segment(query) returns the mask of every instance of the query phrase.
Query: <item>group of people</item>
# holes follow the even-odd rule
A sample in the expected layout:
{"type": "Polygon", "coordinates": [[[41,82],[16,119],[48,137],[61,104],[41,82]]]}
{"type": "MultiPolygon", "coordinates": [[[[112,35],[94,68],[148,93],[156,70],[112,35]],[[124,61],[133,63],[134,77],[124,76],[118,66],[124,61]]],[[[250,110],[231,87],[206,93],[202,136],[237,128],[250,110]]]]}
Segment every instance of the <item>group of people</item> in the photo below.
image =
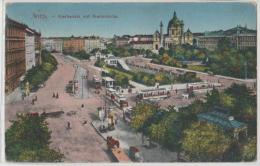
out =
{"type": "MultiPolygon", "coordinates": [[[[67,130],[68,130],[72,129],[71,124],[68,120],[67,124],[67,128],[66,126],[67,130]]],[[[87,124],[87,120],[84,120],[82,123],[82,125],[86,125],[87,124]]]]}
{"type": "Polygon", "coordinates": [[[52,97],[58,99],[59,97],[58,91],[55,95],[54,91],[52,97]]]}

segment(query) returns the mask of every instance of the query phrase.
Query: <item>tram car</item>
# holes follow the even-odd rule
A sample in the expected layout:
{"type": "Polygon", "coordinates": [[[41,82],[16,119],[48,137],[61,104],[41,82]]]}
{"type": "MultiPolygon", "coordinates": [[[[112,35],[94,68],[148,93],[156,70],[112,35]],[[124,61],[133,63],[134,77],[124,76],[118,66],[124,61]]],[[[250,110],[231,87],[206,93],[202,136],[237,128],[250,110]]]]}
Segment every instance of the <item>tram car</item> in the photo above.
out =
{"type": "Polygon", "coordinates": [[[128,103],[126,97],[123,95],[117,92],[116,91],[116,90],[112,88],[108,88],[106,91],[106,98],[113,102],[116,105],[121,108],[123,108],[128,107],[128,103]]]}
{"type": "Polygon", "coordinates": [[[101,89],[101,80],[97,77],[94,75],[93,80],[93,82],[95,89],[101,89]]]}
{"type": "Polygon", "coordinates": [[[170,93],[167,89],[166,91],[166,88],[154,88],[152,89],[148,89],[142,90],[138,93],[137,98],[137,99],[141,100],[154,99],[164,99],[168,97],[169,97],[170,93]]]}

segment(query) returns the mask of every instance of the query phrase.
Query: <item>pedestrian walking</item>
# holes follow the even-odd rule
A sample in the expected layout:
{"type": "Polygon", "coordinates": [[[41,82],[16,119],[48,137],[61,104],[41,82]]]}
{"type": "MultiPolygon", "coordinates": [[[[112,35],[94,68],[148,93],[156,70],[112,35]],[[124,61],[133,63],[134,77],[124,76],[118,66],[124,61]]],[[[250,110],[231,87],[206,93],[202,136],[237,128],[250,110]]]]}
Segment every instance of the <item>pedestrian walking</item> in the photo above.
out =
{"type": "Polygon", "coordinates": [[[53,96],[51,97],[55,98],[55,93],[53,91],[53,96]]]}
{"type": "Polygon", "coordinates": [[[25,96],[24,92],[23,94],[22,92],[22,100],[24,100],[25,96]]]}
{"type": "Polygon", "coordinates": [[[59,96],[58,92],[57,91],[56,97],[58,100],[59,96]]]}
{"type": "Polygon", "coordinates": [[[84,104],[83,105],[82,103],[81,108],[84,108],[84,104]]]}
{"type": "Polygon", "coordinates": [[[176,94],[178,93],[177,89],[175,90],[176,94]]]}
{"type": "Polygon", "coordinates": [[[34,105],[34,101],[35,102],[33,98],[31,104],[34,105]]]}
{"type": "Polygon", "coordinates": [[[84,125],[88,123],[87,122],[85,119],[82,124],[84,125]]]}
{"type": "Polygon", "coordinates": [[[67,129],[71,129],[71,126],[69,121],[67,124],[67,129]]]}
{"type": "Polygon", "coordinates": [[[35,101],[37,101],[37,94],[35,97],[35,101]]]}

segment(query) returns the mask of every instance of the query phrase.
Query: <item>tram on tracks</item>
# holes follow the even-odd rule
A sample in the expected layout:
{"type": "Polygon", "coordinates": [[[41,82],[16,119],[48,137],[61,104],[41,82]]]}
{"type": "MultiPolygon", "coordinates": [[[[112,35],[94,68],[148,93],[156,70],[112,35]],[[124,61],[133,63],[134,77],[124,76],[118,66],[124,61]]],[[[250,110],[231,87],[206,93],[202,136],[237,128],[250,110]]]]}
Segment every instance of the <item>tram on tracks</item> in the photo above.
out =
{"type": "Polygon", "coordinates": [[[143,100],[152,99],[164,99],[170,96],[170,92],[167,90],[165,89],[167,88],[152,88],[150,89],[141,90],[138,94],[137,97],[137,99],[143,100]]]}
{"type": "Polygon", "coordinates": [[[109,89],[106,89],[106,98],[113,102],[116,105],[121,108],[129,107],[128,106],[127,98],[122,94],[118,93],[115,89],[111,88],[107,88],[109,89]]]}

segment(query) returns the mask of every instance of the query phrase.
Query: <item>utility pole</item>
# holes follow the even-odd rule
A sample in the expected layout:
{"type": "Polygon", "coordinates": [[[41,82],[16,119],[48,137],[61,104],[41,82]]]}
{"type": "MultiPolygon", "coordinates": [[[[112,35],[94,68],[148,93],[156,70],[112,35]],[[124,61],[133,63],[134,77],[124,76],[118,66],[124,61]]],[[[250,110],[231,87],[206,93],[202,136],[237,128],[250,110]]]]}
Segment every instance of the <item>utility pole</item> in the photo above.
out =
{"type": "Polygon", "coordinates": [[[244,62],[245,72],[245,79],[247,79],[247,61],[244,62]]]}
{"type": "Polygon", "coordinates": [[[81,98],[85,97],[83,95],[84,88],[83,90],[84,87],[83,83],[84,75],[81,76],[82,80],[82,94],[81,98]]]}
{"type": "Polygon", "coordinates": [[[88,81],[89,75],[89,71],[90,70],[86,69],[87,73],[86,77],[87,83],[87,96],[89,99],[89,86],[88,81]]]}

